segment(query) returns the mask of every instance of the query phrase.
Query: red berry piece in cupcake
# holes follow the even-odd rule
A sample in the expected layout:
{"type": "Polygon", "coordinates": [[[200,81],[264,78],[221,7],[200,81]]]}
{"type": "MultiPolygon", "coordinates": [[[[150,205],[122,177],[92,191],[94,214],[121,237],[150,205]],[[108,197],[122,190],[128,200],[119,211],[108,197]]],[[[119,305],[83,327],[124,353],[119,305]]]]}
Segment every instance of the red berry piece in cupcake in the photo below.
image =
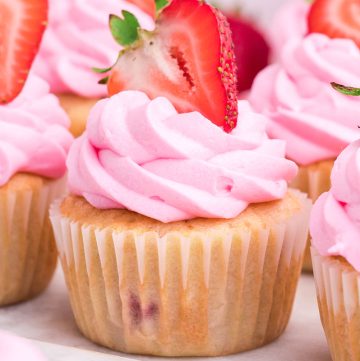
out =
{"type": "Polygon", "coordinates": [[[29,70],[37,52],[39,46],[46,26],[48,10],[48,0],[0,0],[0,12],[1,16],[0,29],[0,104],[8,103],[14,99],[21,91],[28,76],[29,70]]]}
{"type": "Polygon", "coordinates": [[[236,67],[233,42],[230,28],[225,16],[218,10],[200,0],[175,0],[161,11],[158,4],[158,14],[155,31],[151,32],[140,29],[136,18],[128,12],[122,12],[123,18],[112,15],[110,19],[110,25],[114,37],[125,49],[121,52],[118,60],[111,72],[108,82],[108,88],[110,95],[126,90],[139,90],[144,92],[151,98],[164,96],[172,102],[179,112],[198,111],[218,126],[223,127],[225,131],[230,131],[235,127],[237,119],[237,104],[236,67]]]}
{"type": "Polygon", "coordinates": [[[360,47],[360,0],[315,0],[310,10],[308,18],[309,32],[316,32],[325,34],[331,38],[350,38],[360,47]]]}
{"type": "Polygon", "coordinates": [[[239,92],[240,92],[250,89],[254,79],[258,72],[262,70],[269,63],[269,55],[270,49],[263,35],[251,24],[240,17],[228,16],[227,19],[229,23],[235,48],[235,53],[237,68],[237,87],[239,92]]]}

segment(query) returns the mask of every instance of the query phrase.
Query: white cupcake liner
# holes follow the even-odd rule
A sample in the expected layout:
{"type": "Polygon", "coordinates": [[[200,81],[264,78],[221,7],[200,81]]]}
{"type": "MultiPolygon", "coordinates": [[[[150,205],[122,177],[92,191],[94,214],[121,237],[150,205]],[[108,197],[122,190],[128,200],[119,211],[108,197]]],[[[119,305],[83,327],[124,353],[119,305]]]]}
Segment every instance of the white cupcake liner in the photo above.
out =
{"type": "MultiPolygon", "coordinates": [[[[291,182],[290,186],[308,194],[308,196],[314,203],[320,195],[330,189],[331,181],[330,182],[331,171],[334,161],[328,160],[316,164],[312,164],[308,166],[299,166],[299,172],[296,178],[291,182]]],[[[310,250],[310,235],[309,235],[305,252],[303,270],[308,272],[312,272],[312,266],[310,250]]]]}
{"type": "Polygon", "coordinates": [[[283,223],[256,229],[227,229],[226,233],[208,229],[206,233],[195,232],[186,236],[177,231],[160,236],[156,232],[114,231],[109,228],[99,228],[73,221],[61,215],[58,201],[52,206],[50,214],[74,313],[78,326],[85,336],[98,343],[113,349],[125,352],[171,356],[212,356],[234,353],[260,346],[277,338],[286,327],[290,314],[306,241],[308,220],[311,203],[305,196],[297,192],[302,203],[302,210],[283,223]]]}
{"type": "Polygon", "coordinates": [[[323,257],[312,247],[311,249],[318,301],[321,319],[333,359],[335,361],[360,361],[360,344],[359,340],[360,332],[360,274],[353,269],[345,260],[341,260],[335,257],[323,257]]]}
{"type": "Polygon", "coordinates": [[[30,298],[38,294],[46,287],[50,280],[56,265],[57,253],[48,213],[49,207],[53,200],[64,194],[65,186],[65,179],[52,181],[42,180],[32,189],[28,187],[23,190],[0,190],[0,306],[16,303],[30,298]]]}

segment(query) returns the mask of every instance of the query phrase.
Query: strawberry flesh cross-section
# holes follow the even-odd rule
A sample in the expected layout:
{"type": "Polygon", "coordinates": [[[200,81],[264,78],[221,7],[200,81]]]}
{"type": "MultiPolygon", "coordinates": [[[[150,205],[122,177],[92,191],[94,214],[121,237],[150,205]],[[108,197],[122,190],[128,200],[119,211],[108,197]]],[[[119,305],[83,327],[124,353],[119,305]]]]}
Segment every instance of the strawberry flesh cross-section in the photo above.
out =
{"type": "Polygon", "coordinates": [[[163,96],[169,99],[180,112],[198,111],[218,126],[223,127],[225,131],[230,131],[235,127],[237,119],[237,107],[236,68],[234,50],[230,28],[224,15],[216,9],[200,0],[175,0],[161,12],[156,22],[156,29],[152,33],[139,29],[139,40],[122,51],[118,60],[110,75],[108,89],[111,95],[123,90],[142,90],[151,98],[163,96]]]}
{"type": "Polygon", "coordinates": [[[313,3],[309,13],[308,19],[309,31],[325,34],[331,38],[347,38],[352,39],[360,48],[360,0],[315,0],[313,3]]]}
{"type": "Polygon", "coordinates": [[[8,103],[14,99],[21,91],[27,78],[29,71],[40,44],[47,20],[48,6],[47,0],[0,0],[0,86],[0,104],[8,103]]]}

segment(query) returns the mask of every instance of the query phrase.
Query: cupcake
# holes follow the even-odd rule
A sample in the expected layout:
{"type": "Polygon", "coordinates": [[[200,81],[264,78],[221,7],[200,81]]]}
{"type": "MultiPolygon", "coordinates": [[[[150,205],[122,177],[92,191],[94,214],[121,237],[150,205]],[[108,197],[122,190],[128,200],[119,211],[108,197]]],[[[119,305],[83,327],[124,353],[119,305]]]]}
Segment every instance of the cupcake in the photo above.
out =
{"type": "Polygon", "coordinates": [[[81,332],[94,342],[122,352],[168,356],[208,356],[225,355],[258,347],[278,338],[285,328],[289,318],[304,251],[310,203],[302,192],[289,190],[287,184],[296,176],[297,168],[293,162],[284,158],[284,142],[266,138],[264,117],[254,113],[248,103],[237,101],[235,58],[230,28],[223,14],[206,3],[195,0],[175,0],[163,9],[158,9],[155,32],[139,30],[130,14],[125,24],[114,16],[110,24],[124,50],[109,74],[108,88],[112,96],[97,103],[91,112],[85,133],[73,144],[68,159],[70,195],[53,204],[51,218],[75,318],[81,332]]]}
{"type": "Polygon", "coordinates": [[[52,230],[48,216],[48,211],[50,203],[64,192],[65,186],[64,176],[66,169],[65,163],[66,155],[73,138],[67,129],[69,120],[65,112],[60,106],[56,97],[49,93],[49,88],[46,82],[32,74],[27,81],[19,96],[12,101],[5,105],[0,105],[0,260],[0,306],[6,305],[29,299],[44,290],[51,278],[56,265],[57,253],[52,230]]]}
{"type": "Polygon", "coordinates": [[[24,339],[8,333],[1,331],[0,334],[0,344],[1,356],[2,360],[7,361],[18,361],[22,360],[33,361],[45,361],[45,357],[28,341],[24,339]]]}
{"type": "Polygon", "coordinates": [[[130,11],[135,14],[143,27],[150,30],[154,24],[152,18],[127,1],[117,0],[49,0],[49,23],[43,39],[39,53],[35,61],[33,71],[48,82],[52,91],[59,97],[61,104],[67,112],[71,120],[71,132],[76,136],[80,135],[84,129],[89,110],[95,104],[98,99],[106,96],[106,86],[97,83],[103,76],[94,72],[93,67],[106,68],[113,64],[119,52],[119,47],[113,39],[109,30],[108,23],[110,13],[121,14],[122,10],[130,11]]]}
{"type": "Polygon", "coordinates": [[[312,255],[314,274],[316,285],[319,308],[322,322],[330,349],[333,361],[356,361],[360,359],[360,349],[358,338],[360,331],[360,320],[359,316],[360,302],[359,298],[360,274],[360,247],[359,243],[360,233],[359,213],[360,197],[359,181],[360,177],[360,141],[358,140],[350,145],[344,150],[336,161],[332,172],[331,181],[332,185],[330,191],[320,196],[314,207],[311,219],[312,255]]]}
{"type": "MultiPolygon", "coordinates": [[[[270,66],[260,73],[255,80],[249,99],[255,109],[270,118],[267,131],[271,138],[283,139],[287,141],[286,156],[300,166],[299,174],[290,185],[307,193],[314,202],[320,194],[328,190],[330,186],[330,174],[334,160],[345,147],[360,136],[357,129],[360,116],[360,98],[350,97],[335,91],[330,86],[330,82],[334,82],[356,85],[360,83],[360,50],[351,39],[331,39],[325,35],[314,33],[297,42],[292,42],[284,49],[280,63],[270,66]]],[[[311,270],[310,253],[305,258],[304,268],[311,270]]]]}
{"type": "Polygon", "coordinates": [[[264,119],[251,111],[247,102],[240,102],[238,126],[228,134],[197,112],[179,114],[169,101],[162,97],[151,100],[142,91],[125,91],[97,103],[91,112],[85,133],[75,141],[69,153],[68,162],[70,195],[54,203],[51,209],[51,218],[76,324],[85,336],[96,343],[121,352],[167,356],[214,356],[230,354],[258,347],[274,340],[283,332],[289,319],[306,243],[308,217],[311,202],[299,191],[287,189],[287,184],[295,175],[297,170],[294,163],[284,158],[284,142],[266,138],[264,119]]]}

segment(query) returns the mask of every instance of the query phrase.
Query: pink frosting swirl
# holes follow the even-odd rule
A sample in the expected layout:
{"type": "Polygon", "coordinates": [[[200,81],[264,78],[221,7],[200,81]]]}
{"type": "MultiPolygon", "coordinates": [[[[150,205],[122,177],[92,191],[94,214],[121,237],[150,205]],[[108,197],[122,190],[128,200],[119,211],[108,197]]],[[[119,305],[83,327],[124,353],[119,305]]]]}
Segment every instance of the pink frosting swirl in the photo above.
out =
{"type": "Polygon", "coordinates": [[[310,3],[305,0],[295,0],[286,2],[284,6],[281,7],[275,15],[271,25],[269,28],[269,39],[272,46],[273,56],[276,59],[280,59],[283,48],[291,41],[297,41],[303,38],[308,32],[307,16],[310,8],[310,3]]]}
{"type": "Polygon", "coordinates": [[[0,186],[4,185],[16,172],[29,172],[52,178],[62,177],[66,171],[66,156],[73,139],[68,129],[69,120],[65,112],[60,106],[57,98],[49,92],[49,87],[47,83],[32,74],[27,81],[24,88],[18,97],[9,104],[0,106],[0,186]]]}
{"type": "Polygon", "coordinates": [[[343,84],[358,86],[360,82],[360,51],[353,41],[344,39],[329,39],[326,35],[312,34],[298,42],[289,44],[284,51],[280,65],[271,65],[259,74],[255,80],[249,99],[255,109],[271,119],[268,128],[269,135],[273,138],[283,139],[287,141],[287,156],[300,164],[305,165],[322,160],[334,158],[350,143],[360,137],[357,128],[360,117],[360,98],[346,96],[335,91],[330,87],[330,82],[334,81],[343,84]]]}
{"type": "Polygon", "coordinates": [[[107,91],[106,86],[97,83],[103,76],[93,72],[92,67],[106,68],[114,63],[121,48],[112,37],[108,24],[109,14],[121,14],[121,10],[127,10],[136,15],[143,28],[148,29],[153,28],[153,20],[135,6],[122,0],[50,0],[49,25],[44,35],[39,54],[34,63],[34,71],[49,82],[52,91],[56,93],[72,93],[86,97],[101,97],[106,95],[107,91]]]}
{"type": "Polygon", "coordinates": [[[356,270],[360,272],[360,186],[360,139],[347,147],[336,160],[331,179],[332,183],[331,190],[320,197],[314,206],[311,218],[310,227],[312,238],[312,244],[322,256],[332,256],[339,255],[344,257],[356,270]]]}
{"type": "Polygon", "coordinates": [[[216,218],[233,218],[246,208],[249,203],[269,201],[282,198],[287,190],[287,182],[295,177],[298,168],[294,163],[284,158],[284,142],[267,138],[265,132],[265,121],[262,116],[253,113],[246,101],[239,103],[239,119],[237,128],[230,135],[196,112],[179,114],[168,100],[161,97],[151,101],[144,93],[135,91],[126,91],[100,101],[93,109],[88,120],[86,132],[75,141],[70,151],[67,163],[69,171],[69,184],[71,192],[85,197],[89,203],[98,208],[125,208],[161,221],[166,222],[189,219],[197,217],[216,218]]]}

